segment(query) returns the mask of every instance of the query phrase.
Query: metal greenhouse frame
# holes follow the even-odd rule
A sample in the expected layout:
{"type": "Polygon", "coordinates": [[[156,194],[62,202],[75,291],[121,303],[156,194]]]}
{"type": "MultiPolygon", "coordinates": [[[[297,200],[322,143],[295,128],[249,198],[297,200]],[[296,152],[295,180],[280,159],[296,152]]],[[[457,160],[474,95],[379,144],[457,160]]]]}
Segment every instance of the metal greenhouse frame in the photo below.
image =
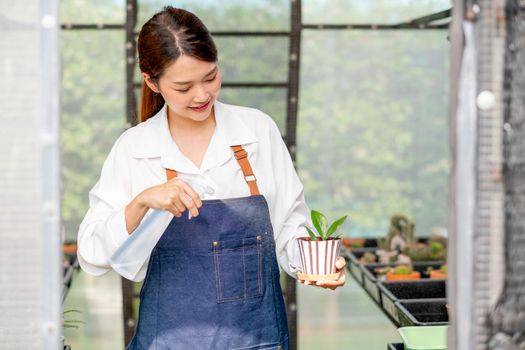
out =
{"type": "MultiPolygon", "coordinates": [[[[288,80],[281,82],[256,82],[238,83],[224,82],[222,87],[233,88],[285,88],[287,92],[287,99],[286,134],[284,138],[294,162],[296,153],[296,132],[298,99],[301,37],[304,30],[370,30],[375,31],[388,30],[446,30],[450,26],[447,20],[451,15],[451,9],[432,14],[397,24],[379,24],[375,23],[365,24],[324,24],[303,23],[301,18],[302,8],[301,0],[290,0],[290,31],[212,31],[213,37],[289,37],[288,68],[288,80]]],[[[137,98],[136,93],[142,83],[134,81],[136,62],[137,13],[139,4],[137,0],[127,0],[126,7],[126,22],[122,24],[62,24],[62,30],[126,30],[126,106],[127,126],[130,127],[137,124],[137,98]]],[[[134,292],[133,282],[122,278],[123,310],[123,317],[125,344],[129,343],[133,335],[136,323],[133,312],[133,300],[139,296],[134,292]]],[[[284,292],[287,310],[291,341],[291,349],[297,349],[297,322],[296,281],[287,275],[284,292]]]]}

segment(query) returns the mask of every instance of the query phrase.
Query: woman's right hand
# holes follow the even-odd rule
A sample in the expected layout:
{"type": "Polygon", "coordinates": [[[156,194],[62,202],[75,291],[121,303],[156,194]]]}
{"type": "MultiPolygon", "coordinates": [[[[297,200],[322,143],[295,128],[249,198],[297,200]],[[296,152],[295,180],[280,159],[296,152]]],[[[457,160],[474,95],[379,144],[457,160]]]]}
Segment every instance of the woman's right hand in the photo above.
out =
{"type": "Polygon", "coordinates": [[[181,217],[182,214],[187,208],[194,218],[199,215],[198,209],[203,205],[198,194],[187,184],[183,181],[177,178],[173,178],[165,183],[155,186],[149,188],[140,193],[137,198],[140,204],[148,208],[167,210],[177,217],[181,217]]]}

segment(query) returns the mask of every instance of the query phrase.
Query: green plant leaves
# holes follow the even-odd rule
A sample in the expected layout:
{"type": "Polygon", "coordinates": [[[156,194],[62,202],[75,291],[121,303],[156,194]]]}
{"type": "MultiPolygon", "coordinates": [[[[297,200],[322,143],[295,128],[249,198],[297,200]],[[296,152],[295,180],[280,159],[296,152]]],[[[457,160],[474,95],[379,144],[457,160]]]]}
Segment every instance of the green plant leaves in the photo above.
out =
{"type": "Polygon", "coordinates": [[[330,237],[333,233],[335,233],[338,228],[344,223],[347,218],[347,216],[343,216],[335,221],[328,229],[326,233],[326,237],[323,239],[326,239],[330,237]]]}
{"type": "Polygon", "coordinates": [[[307,230],[311,240],[314,241],[318,240],[317,239],[317,236],[316,235],[310,228],[306,227],[307,230]]]}
{"type": "Polygon", "coordinates": [[[315,210],[311,210],[311,217],[313,225],[317,231],[317,236],[311,229],[307,228],[310,238],[314,240],[319,236],[322,240],[326,240],[331,237],[344,222],[348,218],[345,216],[340,218],[334,222],[328,228],[328,222],[326,216],[319,212],[315,210]]]}
{"type": "Polygon", "coordinates": [[[325,233],[328,225],[326,217],[321,213],[315,210],[311,210],[311,216],[312,222],[314,226],[318,232],[319,236],[323,239],[325,233]]]}

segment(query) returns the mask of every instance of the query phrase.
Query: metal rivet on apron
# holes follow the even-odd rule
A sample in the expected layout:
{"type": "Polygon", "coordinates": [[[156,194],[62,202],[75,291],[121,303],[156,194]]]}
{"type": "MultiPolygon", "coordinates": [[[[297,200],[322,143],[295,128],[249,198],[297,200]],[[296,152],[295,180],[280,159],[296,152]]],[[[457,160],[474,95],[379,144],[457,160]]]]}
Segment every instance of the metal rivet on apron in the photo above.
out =
{"type": "Polygon", "coordinates": [[[261,240],[261,236],[259,235],[256,237],[259,242],[261,240]]]}
{"type": "Polygon", "coordinates": [[[218,246],[218,242],[216,241],[214,241],[213,244],[213,246],[218,246]]]}

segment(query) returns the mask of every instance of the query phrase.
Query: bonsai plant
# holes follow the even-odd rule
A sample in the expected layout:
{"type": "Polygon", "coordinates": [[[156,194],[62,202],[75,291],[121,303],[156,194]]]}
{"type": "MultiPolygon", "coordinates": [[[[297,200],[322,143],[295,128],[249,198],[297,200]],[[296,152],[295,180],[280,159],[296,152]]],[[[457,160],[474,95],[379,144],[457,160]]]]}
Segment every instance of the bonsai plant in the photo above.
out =
{"type": "Polygon", "coordinates": [[[415,271],[408,265],[400,265],[390,269],[391,270],[387,272],[386,276],[386,280],[416,280],[421,278],[421,276],[420,272],[416,271],[415,271]]]}
{"type": "Polygon", "coordinates": [[[390,219],[390,224],[387,236],[386,238],[382,238],[378,240],[378,245],[380,249],[375,252],[379,258],[379,261],[384,264],[395,263],[399,258],[400,253],[406,250],[407,246],[411,244],[415,241],[414,234],[415,224],[404,215],[400,214],[395,214],[390,219]]]}
{"type": "Polygon", "coordinates": [[[396,214],[391,217],[389,229],[387,237],[387,245],[386,249],[391,250],[403,250],[407,244],[409,244],[415,241],[414,235],[415,225],[407,216],[400,214],[396,214]]]}
{"type": "Polygon", "coordinates": [[[311,281],[326,280],[333,280],[337,279],[339,274],[336,271],[335,263],[337,258],[341,243],[340,237],[334,235],[338,229],[345,221],[347,216],[339,218],[329,225],[326,216],[315,210],[311,210],[311,218],[314,230],[306,226],[309,236],[307,237],[300,237],[297,239],[301,258],[301,264],[302,272],[297,274],[300,279],[311,281]]]}

